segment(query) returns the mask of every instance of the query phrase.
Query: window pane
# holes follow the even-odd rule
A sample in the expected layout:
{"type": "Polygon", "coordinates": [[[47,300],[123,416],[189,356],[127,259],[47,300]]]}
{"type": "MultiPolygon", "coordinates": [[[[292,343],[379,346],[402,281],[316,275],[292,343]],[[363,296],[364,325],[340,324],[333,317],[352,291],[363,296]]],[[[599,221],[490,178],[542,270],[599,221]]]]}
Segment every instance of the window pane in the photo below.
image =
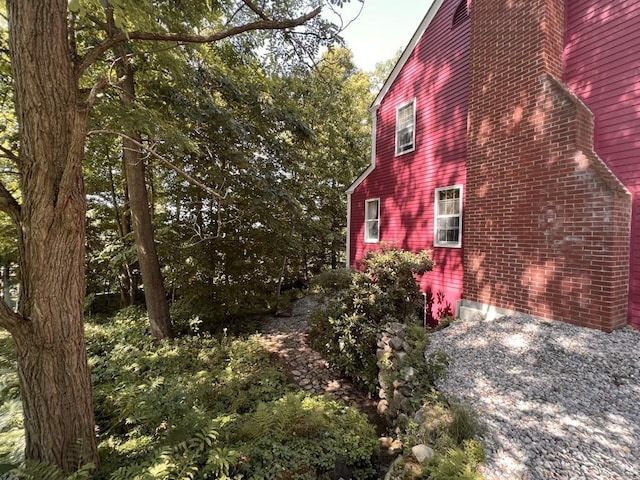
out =
{"type": "Polygon", "coordinates": [[[457,187],[440,190],[436,191],[436,216],[435,221],[436,225],[435,242],[442,245],[452,244],[457,246],[460,242],[461,222],[461,189],[457,187]]]}
{"type": "Polygon", "coordinates": [[[414,114],[414,101],[397,110],[396,135],[396,153],[401,153],[414,149],[414,144],[415,130],[414,125],[415,121],[414,114]]]}
{"type": "Polygon", "coordinates": [[[398,112],[398,122],[397,128],[402,129],[413,124],[413,103],[399,109],[398,112]]]}
{"type": "Polygon", "coordinates": [[[367,220],[377,219],[378,217],[378,201],[371,201],[367,203],[367,220]]]}
{"type": "Polygon", "coordinates": [[[409,149],[413,146],[413,128],[407,128],[398,132],[398,150],[403,151],[409,149]]]}
{"type": "Polygon", "coordinates": [[[459,201],[456,199],[449,199],[445,200],[438,201],[438,215],[455,215],[459,214],[459,201]]]}
{"type": "Polygon", "coordinates": [[[368,227],[367,238],[370,239],[377,239],[379,230],[378,227],[378,221],[371,221],[367,222],[367,229],[368,227]]]}

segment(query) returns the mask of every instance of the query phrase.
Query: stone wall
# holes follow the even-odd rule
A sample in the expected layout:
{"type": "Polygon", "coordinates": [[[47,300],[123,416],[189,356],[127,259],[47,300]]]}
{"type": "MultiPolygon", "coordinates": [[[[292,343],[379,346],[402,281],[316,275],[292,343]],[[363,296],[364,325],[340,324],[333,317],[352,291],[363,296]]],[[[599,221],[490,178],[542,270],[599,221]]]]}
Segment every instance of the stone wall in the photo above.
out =
{"type": "Polygon", "coordinates": [[[423,393],[421,386],[421,380],[416,368],[416,358],[424,364],[423,347],[407,337],[406,332],[406,325],[396,322],[387,325],[378,339],[376,356],[379,370],[378,380],[380,384],[378,409],[378,413],[386,418],[388,425],[397,426],[399,421],[404,418],[408,419],[420,408],[423,393]]]}

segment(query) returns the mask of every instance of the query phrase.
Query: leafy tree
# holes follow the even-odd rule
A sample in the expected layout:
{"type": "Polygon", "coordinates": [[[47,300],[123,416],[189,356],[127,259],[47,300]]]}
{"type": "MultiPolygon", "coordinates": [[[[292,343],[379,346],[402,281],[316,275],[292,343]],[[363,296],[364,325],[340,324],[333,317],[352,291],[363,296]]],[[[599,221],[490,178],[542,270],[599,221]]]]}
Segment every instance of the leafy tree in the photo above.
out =
{"type": "Polygon", "coordinates": [[[344,248],[346,236],[346,189],[353,180],[370,162],[370,131],[368,107],[371,101],[369,76],[355,68],[350,50],[342,48],[332,48],[327,51],[312,74],[294,87],[303,100],[301,104],[302,114],[314,135],[313,142],[298,153],[299,159],[296,165],[295,176],[304,206],[302,228],[299,233],[307,261],[304,266],[305,272],[318,273],[328,264],[333,270],[340,264],[344,264],[344,248]]]}
{"type": "MultiPolygon", "coordinates": [[[[17,226],[20,268],[23,288],[19,311],[15,312],[4,302],[0,302],[0,325],[8,330],[15,341],[25,422],[27,458],[57,465],[65,472],[70,472],[87,463],[98,464],[91,396],[91,382],[84,339],[83,324],[86,199],[82,166],[89,113],[99,94],[107,85],[106,77],[83,76],[89,68],[104,58],[106,52],[127,41],[152,41],[205,43],[219,41],[244,32],[261,29],[290,29],[316,18],[320,9],[292,18],[265,13],[249,0],[228,3],[242,16],[227,16],[228,22],[218,29],[215,25],[201,33],[171,32],[158,23],[148,30],[129,30],[103,37],[92,35],[86,43],[78,43],[85,33],[74,30],[70,8],[90,15],[97,2],[71,0],[7,0],[9,44],[17,122],[19,126],[19,151],[13,160],[19,173],[21,203],[4,184],[0,184],[0,207],[17,226]]],[[[113,2],[116,27],[125,29],[127,9],[140,3],[113,2]]],[[[159,3],[146,5],[150,24],[155,12],[167,6],[159,3]]],[[[224,5],[206,1],[202,7],[216,8],[224,5]]],[[[284,10],[295,14],[293,8],[284,10]]]]}
{"type": "Polygon", "coordinates": [[[403,50],[398,50],[393,57],[385,61],[376,63],[374,70],[370,75],[371,77],[372,94],[376,95],[382,87],[399,60],[403,50]]]}

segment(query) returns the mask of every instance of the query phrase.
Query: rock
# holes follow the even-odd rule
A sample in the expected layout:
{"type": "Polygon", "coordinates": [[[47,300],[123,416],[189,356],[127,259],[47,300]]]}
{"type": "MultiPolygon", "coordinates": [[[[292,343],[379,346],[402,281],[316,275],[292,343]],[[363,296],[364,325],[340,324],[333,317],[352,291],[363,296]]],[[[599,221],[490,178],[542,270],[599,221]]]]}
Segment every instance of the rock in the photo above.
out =
{"type": "Polygon", "coordinates": [[[411,450],[414,456],[421,465],[426,462],[435,456],[435,453],[432,448],[428,447],[429,446],[422,444],[418,444],[420,445],[413,446],[411,450]]]}
{"type": "Polygon", "coordinates": [[[425,420],[426,416],[426,414],[424,408],[419,408],[421,409],[417,410],[413,417],[413,420],[419,423],[421,423],[425,420]]]}
{"type": "Polygon", "coordinates": [[[405,381],[408,381],[415,376],[416,372],[414,368],[412,367],[406,367],[401,370],[401,374],[405,381]]]}
{"type": "Polygon", "coordinates": [[[383,480],[393,480],[397,479],[402,478],[402,472],[395,472],[402,469],[398,468],[403,459],[401,455],[394,460],[390,466],[388,471],[383,480]]]}
{"type": "Polygon", "coordinates": [[[404,385],[399,388],[399,391],[403,397],[412,397],[413,395],[413,388],[409,386],[405,385],[404,385]]]}
{"type": "Polygon", "coordinates": [[[403,345],[403,341],[400,337],[396,337],[394,336],[389,340],[389,344],[393,349],[397,351],[401,350],[403,345]]]}
{"type": "Polygon", "coordinates": [[[401,362],[406,358],[407,354],[406,352],[402,351],[396,351],[395,354],[395,358],[398,363],[401,362]]]}
{"type": "Polygon", "coordinates": [[[378,402],[377,409],[378,414],[383,415],[387,412],[389,408],[389,404],[387,400],[380,400],[382,401],[378,402]]]}

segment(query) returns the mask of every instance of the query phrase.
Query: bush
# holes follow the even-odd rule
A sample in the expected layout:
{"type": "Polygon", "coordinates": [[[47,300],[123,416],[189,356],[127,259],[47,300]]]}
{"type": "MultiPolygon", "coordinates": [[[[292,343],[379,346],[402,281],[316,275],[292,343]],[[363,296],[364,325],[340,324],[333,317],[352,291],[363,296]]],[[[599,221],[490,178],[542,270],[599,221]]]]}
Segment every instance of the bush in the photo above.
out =
{"type": "Polygon", "coordinates": [[[311,317],[309,333],[313,346],[325,353],[332,366],[373,393],[377,389],[376,341],[384,324],[391,321],[406,323],[415,322],[421,309],[421,297],[415,277],[432,269],[433,264],[429,250],[414,254],[389,245],[382,245],[378,252],[369,252],[361,262],[362,271],[347,273],[343,271],[327,274],[317,281],[317,289],[325,294],[321,308],[311,317]]]}
{"type": "Polygon", "coordinates": [[[374,460],[378,449],[378,442],[375,430],[355,408],[345,406],[325,397],[312,396],[302,392],[295,394],[289,394],[280,399],[259,405],[255,412],[246,415],[242,418],[236,431],[237,438],[242,444],[241,450],[248,453],[246,462],[238,472],[255,479],[286,479],[349,478],[358,479],[375,478],[374,460]]]}
{"type": "Polygon", "coordinates": [[[348,288],[353,280],[354,273],[353,269],[341,268],[326,271],[315,276],[311,281],[310,289],[312,293],[329,296],[348,288]]]}

